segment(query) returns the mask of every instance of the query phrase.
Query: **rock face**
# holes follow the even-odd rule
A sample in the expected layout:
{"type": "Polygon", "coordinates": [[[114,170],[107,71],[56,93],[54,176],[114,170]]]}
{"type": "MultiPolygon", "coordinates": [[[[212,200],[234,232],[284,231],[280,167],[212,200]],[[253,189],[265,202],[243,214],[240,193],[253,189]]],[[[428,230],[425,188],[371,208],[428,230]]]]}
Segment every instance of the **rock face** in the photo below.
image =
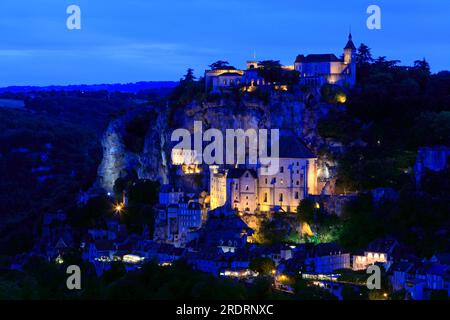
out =
{"type": "Polygon", "coordinates": [[[98,176],[97,185],[109,192],[112,192],[116,180],[129,174],[134,174],[141,179],[147,179],[158,180],[163,183],[168,183],[168,178],[167,157],[163,148],[165,141],[166,124],[164,112],[155,117],[151,117],[148,130],[144,139],[143,150],[140,152],[132,152],[126,147],[125,138],[127,134],[127,127],[137,114],[134,112],[130,113],[111,122],[102,138],[103,158],[98,170],[98,176]]]}
{"type": "Polygon", "coordinates": [[[203,121],[204,129],[213,128],[217,128],[223,132],[227,129],[260,129],[267,128],[290,129],[300,136],[302,135],[303,121],[305,106],[302,100],[302,96],[285,94],[274,94],[270,99],[270,103],[266,103],[256,100],[243,100],[223,99],[216,102],[204,103],[203,105],[191,104],[182,110],[178,110],[174,113],[173,118],[174,126],[192,130],[194,121],[203,121]]]}
{"type": "MultiPolygon", "coordinates": [[[[173,180],[174,171],[170,164],[170,139],[172,131],[178,128],[183,128],[193,132],[194,121],[202,121],[204,130],[214,128],[221,130],[225,134],[225,129],[274,129],[291,130],[298,136],[304,139],[315,152],[327,142],[317,136],[317,121],[321,114],[326,113],[327,106],[320,103],[310,94],[306,102],[304,94],[273,93],[264,103],[262,100],[245,98],[237,99],[230,97],[200,104],[194,102],[182,108],[167,110],[136,110],[111,122],[102,139],[103,151],[103,160],[98,170],[98,185],[111,193],[116,179],[131,172],[141,179],[147,179],[158,180],[162,183],[179,182],[185,179],[187,185],[192,185],[192,177],[185,177],[179,176],[173,180]],[[129,126],[133,127],[133,119],[137,117],[140,112],[150,112],[148,127],[143,140],[143,147],[139,150],[130,151],[126,144],[129,126]]],[[[319,159],[319,167],[327,165],[326,159],[319,159]]],[[[329,169],[323,169],[328,175],[329,169]]],[[[202,170],[209,170],[206,166],[202,170]]]]}

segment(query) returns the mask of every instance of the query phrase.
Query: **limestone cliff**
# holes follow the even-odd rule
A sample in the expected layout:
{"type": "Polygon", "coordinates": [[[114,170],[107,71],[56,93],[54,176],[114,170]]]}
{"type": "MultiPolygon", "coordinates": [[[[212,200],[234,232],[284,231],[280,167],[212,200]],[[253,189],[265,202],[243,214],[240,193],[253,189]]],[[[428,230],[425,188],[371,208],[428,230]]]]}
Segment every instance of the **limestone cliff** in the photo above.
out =
{"type": "MultiPolygon", "coordinates": [[[[194,102],[182,108],[156,110],[151,108],[143,110],[135,110],[111,122],[102,139],[103,153],[103,160],[98,170],[98,185],[108,191],[112,190],[115,180],[121,176],[134,172],[141,179],[155,179],[163,183],[168,183],[174,175],[170,163],[170,151],[169,144],[172,131],[177,128],[185,128],[193,132],[194,121],[202,121],[204,130],[211,128],[217,128],[223,132],[227,129],[249,129],[274,128],[291,130],[298,136],[303,138],[315,152],[328,143],[319,137],[316,129],[318,119],[330,106],[319,103],[311,93],[306,101],[304,94],[273,93],[264,103],[263,99],[223,97],[219,100],[200,103],[194,102]],[[143,137],[142,147],[130,149],[126,142],[138,140],[142,137],[130,136],[129,131],[135,127],[135,119],[143,112],[150,113],[145,134],[140,133],[143,137]]],[[[187,179],[187,185],[193,186],[194,182],[189,177],[177,177],[177,181],[187,179]]],[[[320,159],[319,164],[323,167],[327,165],[326,159],[320,159]]]]}
{"type": "Polygon", "coordinates": [[[164,147],[166,139],[165,134],[167,130],[165,118],[165,113],[160,113],[156,115],[152,112],[149,117],[143,118],[148,120],[148,124],[147,129],[143,137],[138,137],[130,136],[128,128],[133,126],[133,120],[143,113],[150,112],[147,108],[146,110],[133,111],[111,122],[103,136],[101,143],[103,148],[103,158],[98,170],[98,185],[109,192],[113,190],[114,184],[117,178],[130,174],[134,174],[141,179],[147,179],[158,180],[162,183],[168,183],[167,155],[164,151],[164,147]],[[126,142],[128,138],[130,140],[141,138],[143,140],[140,150],[130,150],[126,142]]]}

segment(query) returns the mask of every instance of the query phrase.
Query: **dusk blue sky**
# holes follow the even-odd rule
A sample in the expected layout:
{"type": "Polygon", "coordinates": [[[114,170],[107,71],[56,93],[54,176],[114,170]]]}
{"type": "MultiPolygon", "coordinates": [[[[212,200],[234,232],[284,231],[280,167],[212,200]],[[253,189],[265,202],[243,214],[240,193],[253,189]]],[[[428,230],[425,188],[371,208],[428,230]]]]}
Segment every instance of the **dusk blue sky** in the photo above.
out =
{"type": "Polygon", "coordinates": [[[450,68],[450,0],[348,0],[344,1],[328,0],[279,0],[164,0],[0,0],[0,86],[21,85],[82,84],[129,82],[159,80],[178,80],[189,66],[193,68],[198,77],[210,63],[220,59],[227,60],[237,67],[244,67],[245,61],[252,58],[255,50],[258,60],[271,59],[279,60],[284,64],[292,64],[297,54],[320,53],[334,53],[339,56],[346,42],[350,25],[356,46],[363,42],[371,47],[375,56],[383,55],[389,58],[401,60],[404,65],[411,65],[415,59],[427,58],[434,72],[450,68]],[[66,27],[66,7],[71,4],[80,5],[82,12],[82,29],[70,31],[66,27]],[[382,30],[368,30],[366,26],[366,9],[371,4],[378,4],[382,10],[382,30]]]}

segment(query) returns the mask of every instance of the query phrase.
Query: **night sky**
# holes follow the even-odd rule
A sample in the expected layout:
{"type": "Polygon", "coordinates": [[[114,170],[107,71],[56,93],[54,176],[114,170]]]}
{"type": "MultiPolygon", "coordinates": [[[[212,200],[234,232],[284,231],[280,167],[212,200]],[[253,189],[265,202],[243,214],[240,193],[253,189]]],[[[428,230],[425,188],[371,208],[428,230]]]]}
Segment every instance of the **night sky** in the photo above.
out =
{"type": "Polygon", "coordinates": [[[292,64],[297,54],[320,53],[334,53],[339,56],[346,42],[350,26],[355,44],[365,43],[372,48],[374,56],[384,55],[391,59],[400,59],[404,65],[411,65],[415,59],[427,58],[434,72],[450,68],[450,0],[350,0],[345,1],[327,0],[289,0],[285,1],[265,0],[164,0],[0,0],[0,86],[21,85],[82,84],[169,80],[178,80],[189,66],[194,68],[197,76],[212,62],[223,59],[238,67],[244,67],[245,60],[252,59],[255,51],[257,60],[272,59],[279,60],[284,64],[292,64]],[[69,31],[66,27],[66,8],[72,4],[80,5],[82,14],[82,29],[69,31]],[[366,28],[367,8],[371,4],[378,4],[382,10],[382,30],[370,30],[366,28]]]}

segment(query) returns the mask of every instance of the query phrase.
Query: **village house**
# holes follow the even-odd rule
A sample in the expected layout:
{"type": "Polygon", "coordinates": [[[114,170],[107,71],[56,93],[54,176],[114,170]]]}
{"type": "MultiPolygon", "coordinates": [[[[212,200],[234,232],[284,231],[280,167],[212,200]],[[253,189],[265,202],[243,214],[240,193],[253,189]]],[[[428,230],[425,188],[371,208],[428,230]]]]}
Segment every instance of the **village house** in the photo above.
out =
{"type": "Polygon", "coordinates": [[[248,227],[243,221],[232,212],[229,215],[223,214],[223,208],[219,208],[209,212],[208,220],[198,232],[198,237],[191,241],[188,246],[191,251],[210,251],[219,249],[219,252],[226,253],[234,253],[247,245],[249,237],[253,234],[253,230],[248,227]]]}
{"type": "Polygon", "coordinates": [[[390,277],[390,282],[394,291],[404,290],[407,298],[415,300],[421,300],[430,299],[431,295],[436,292],[440,292],[450,298],[450,265],[446,264],[435,263],[430,261],[417,261],[413,262],[403,261],[394,264],[392,267],[392,274],[390,277]]]}
{"type": "Polygon", "coordinates": [[[309,253],[305,261],[305,268],[307,272],[318,274],[331,274],[333,271],[341,269],[351,269],[351,264],[350,253],[346,253],[338,246],[334,243],[322,243],[324,244],[319,244],[313,247],[309,253]]]}
{"type": "Polygon", "coordinates": [[[159,204],[162,205],[177,204],[184,197],[184,193],[181,188],[176,188],[171,185],[166,184],[161,186],[159,194],[159,204]]]}
{"type": "Polygon", "coordinates": [[[204,199],[204,195],[188,197],[181,189],[176,189],[170,186],[162,186],[160,194],[160,202],[157,208],[156,225],[155,227],[154,240],[158,242],[163,242],[175,245],[177,247],[184,247],[190,241],[197,236],[196,231],[200,229],[207,219],[207,210],[204,199]]]}
{"type": "Polygon", "coordinates": [[[369,266],[374,264],[379,263],[383,264],[385,270],[388,270],[393,261],[393,257],[394,251],[400,244],[394,239],[389,237],[388,238],[376,240],[370,243],[366,249],[363,254],[359,254],[353,255],[353,262],[352,269],[356,271],[359,270],[366,270],[369,266]]]}

